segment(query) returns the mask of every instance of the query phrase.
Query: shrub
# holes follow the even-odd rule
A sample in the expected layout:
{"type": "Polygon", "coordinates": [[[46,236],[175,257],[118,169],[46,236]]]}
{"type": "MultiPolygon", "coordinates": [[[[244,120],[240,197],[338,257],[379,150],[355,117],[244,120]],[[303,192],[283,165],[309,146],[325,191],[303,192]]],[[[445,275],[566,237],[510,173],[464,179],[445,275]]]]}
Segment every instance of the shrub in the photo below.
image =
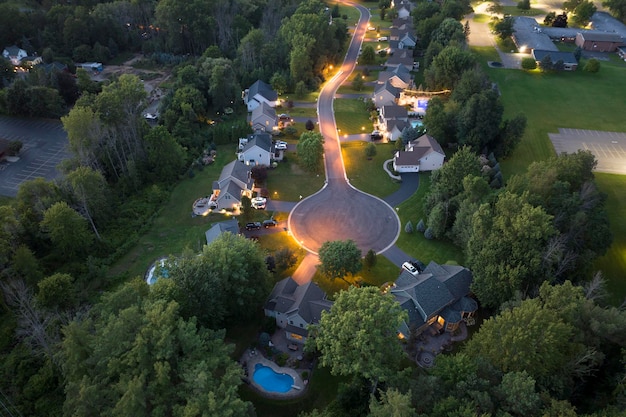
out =
{"type": "Polygon", "coordinates": [[[309,372],[307,371],[303,371],[301,375],[303,380],[307,380],[309,376],[309,372]]]}
{"type": "Polygon", "coordinates": [[[411,221],[409,220],[406,224],[404,229],[406,233],[413,233],[413,227],[411,221]]]}
{"type": "Polygon", "coordinates": [[[377,262],[377,256],[375,251],[371,249],[367,252],[363,262],[365,267],[368,269],[375,266],[377,262]]]}
{"type": "Polygon", "coordinates": [[[289,355],[288,354],[283,352],[283,353],[278,354],[275,358],[275,362],[276,362],[278,366],[282,367],[286,365],[287,360],[289,359],[289,355]]]}
{"type": "Polygon", "coordinates": [[[284,129],[284,133],[287,135],[294,136],[296,136],[298,132],[296,128],[293,126],[289,126],[284,129]]]}
{"type": "Polygon", "coordinates": [[[530,8],[530,0],[522,0],[517,3],[517,8],[521,10],[529,10],[530,8]]]}
{"type": "Polygon", "coordinates": [[[424,223],[423,219],[420,219],[416,227],[416,230],[421,233],[424,233],[426,229],[425,223],[424,223]]]}
{"type": "Polygon", "coordinates": [[[537,64],[534,58],[530,57],[526,57],[522,59],[521,65],[523,69],[528,70],[533,70],[537,68],[537,64]]]}
{"type": "Polygon", "coordinates": [[[17,140],[12,140],[14,141],[10,141],[8,145],[7,152],[9,156],[17,156],[22,148],[23,147],[23,143],[21,141],[17,140]]]}
{"type": "Polygon", "coordinates": [[[365,149],[365,156],[369,159],[373,158],[377,153],[376,145],[373,143],[368,143],[365,149]]]}
{"type": "Polygon", "coordinates": [[[296,264],[297,258],[296,254],[292,250],[288,248],[283,248],[277,251],[276,251],[274,255],[276,266],[279,270],[286,270],[296,264]]]}
{"type": "Polygon", "coordinates": [[[309,119],[305,124],[305,126],[306,130],[310,131],[314,130],[315,126],[314,122],[313,121],[309,119]]]}
{"type": "Polygon", "coordinates": [[[593,58],[588,60],[583,69],[585,72],[596,73],[600,70],[600,63],[597,59],[593,58]]]}
{"type": "Polygon", "coordinates": [[[424,232],[424,237],[429,240],[432,240],[433,238],[433,233],[431,229],[432,228],[427,228],[424,232]]]}

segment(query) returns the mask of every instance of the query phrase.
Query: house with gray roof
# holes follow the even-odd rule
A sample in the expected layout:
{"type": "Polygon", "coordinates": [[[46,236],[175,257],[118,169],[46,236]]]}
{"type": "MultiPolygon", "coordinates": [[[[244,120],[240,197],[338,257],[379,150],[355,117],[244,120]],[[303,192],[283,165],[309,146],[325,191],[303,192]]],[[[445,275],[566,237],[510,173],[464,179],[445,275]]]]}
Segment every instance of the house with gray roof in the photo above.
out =
{"type": "Polygon", "coordinates": [[[245,195],[251,198],[254,181],[251,177],[249,167],[241,161],[235,160],[224,166],[218,180],[213,182],[213,193],[210,200],[217,204],[216,210],[235,210],[239,208],[241,203],[241,198],[245,195]]]}
{"type": "Polygon", "coordinates": [[[386,66],[390,68],[395,68],[401,66],[405,67],[409,72],[413,67],[414,60],[413,59],[413,51],[405,49],[399,49],[392,54],[386,61],[386,66]]]}
{"type": "Polygon", "coordinates": [[[284,330],[287,339],[297,343],[304,344],[308,335],[308,326],[319,322],[322,312],[330,310],[333,303],[326,299],[326,295],[320,287],[313,282],[300,285],[290,277],[277,282],[264,306],[265,316],[275,318],[277,326],[284,330]]]}
{"type": "Polygon", "coordinates": [[[393,161],[394,170],[400,173],[427,171],[432,171],[441,168],[445,159],[445,154],[439,143],[430,135],[425,134],[406,145],[405,150],[396,152],[393,161]]]}
{"type": "Polygon", "coordinates": [[[619,34],[613,33],[608,33],[596,31],[591,31],[587,32],[580,32],[576,34],[575,44],[584,50],[602,52],[614,52],[618,47],[624,43],[623,39],[619,34]]]}
{"type": "Polygon", "coordinates": [[[385,106],[397,104],[397,100],[400,96],[401,89],[394,86],[392,84],[390,81],[386,81],[384,84],[377,86],[374,92],[373,97],[373,101],[376,107],[379,108],[385,106]]]}
{"type": "Polygon", "coordinates": [[[409,69],[403,66],[399,66],[387,71],[381,71],[378,78],[377,83],[379,84],[383,84],[388,81],[395,87],[402,89],[413,88],[413,79],[409,69]]]}
{"type": "Polygon", "coordinates": [[[13,65],[16,66],[20,65],[22,60],[28,56],[27,52],[15,45],[11,45],[4,48],[2,55],[6,59],[10,60],[13,65]]]}
{"type": "Polygon", "coordinates": [[[205,234],[207,245],[211,244],[214,241],[223,233],[231,233],[235,235],[239,234],[239,228],[238,221],[233,218],[225,221],[214,223],[211,228],[206,231],[205,234]]]}
{"type": "Polygon", "coordinates": [[[267,102],[263,101],[256,107],[252,111],[250,115],[250,124],[254,132],[257,131],[271,133],[278,130],[278,120],[275,109],[268,104],[267,102]]]}
{"type": "Polygon", "coordinates": [[[238,160],[249,166],[262,165],[269,166],[272,158],[272,139],[269,133],[261,132],[256,132],[248,137],[247,141],[241,150],[238,154],[238,160]]]}
{"type": "Polygon", "coordinates": [[[276,107],[278,100],[278,96],[277,92],[273,90],[271,86],[261,80],[258,80],[247,89],[244,91],[242,96],[244,103],[247,106],[248,112],[251,112],[263,102],[267,103],[271,107],[276,107]]]}
{"type": "Polygon", "coordinates": [[[402,338],[409,337],[411,330],[419,334],[429,327],[441,332],[453,332],[458,328],[461,322],[472,318],[478,308],[477,302],[470,295],[470,287],[472,280],[472,273],[465,267],[453,265],[440,265],[432,261],[428,265],[423,272],[415,276],[404,269],[389,291],[408,314],[408,321],[402,324],[398,334],[402,338]]]}
{"type": "Polygon", "coordinates": [[[569,52],[556,51],[548,50],[550,51],[534,49],[532,52],[533,59],[537,62],[537,65],[548,56],[549,56],[552,63],[554,64],[560,61],[563,63],[563,70],[568,71],[574,71],[577,69],[578,63],[573,53],[569,52]]]}

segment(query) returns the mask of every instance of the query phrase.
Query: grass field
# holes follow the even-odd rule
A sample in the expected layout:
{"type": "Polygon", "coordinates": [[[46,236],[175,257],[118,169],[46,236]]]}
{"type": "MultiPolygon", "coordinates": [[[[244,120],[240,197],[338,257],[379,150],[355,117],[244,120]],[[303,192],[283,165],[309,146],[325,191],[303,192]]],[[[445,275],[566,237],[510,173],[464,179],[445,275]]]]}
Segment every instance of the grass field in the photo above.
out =
{"type": "Polygon", "coordinates": [[[358,134],[371,131],[372,123],[369,119],[369,113],[366,111],[365,104],[362,100],[354,99],[335,99],[333,104],[337,126],[341,134],[358,134]]]}
{"type": "Polygon", "coordinates": [[[503,6],[503,13],[508,14],[512,16],[536,16],[548,13],[544,10],[539,8],[532,8],[529,10],[521,10],[515,6],[503,6]]]}
{"type": "Polygon", "coordinates": [[[383,144],[382,143],[376,144],[377,154],[369,161],[365,156],[365,148],[368,142],[356,141],[342,144],[342,152],[347,176],[353,186],[365,192],[382,198],[393,193],[399,189],[400,185],[388,176],[383,168],[384,161],[392,158],[395,151],[395,145],[391,143],[383,144]]]}
{"type": "MultiPolygon", "coordinates": [[[[500,163],[505,177],[524,172],[533,161],[542,160],[555,154],[548,136],[548,132],[556,132],[561,127],[609,131],[624,131],[623,116],[626,112],[626,102],[622,99],[626,91],[626,83],[621,82],[626,76],[626,64],[620,60],[601,61],[601,70],[594,75],[583,71],[544,74],[538,71],[530,72],[485,68],[492,80],[498,83],[507,118],[519,112],[526,115],[528,123],[523,140],[510,157],[500,163]]],[[[620,302],[626,295],[626,227],[623,212],[626,202],[626,176],[596,173],[599,188],[609,196],[607,208],[614,239],[613,244],[605,256],[599,259],[596,264],[597,269],[602,270],[611,293],[613,302],[620,302]]],[[[473,49],[484,59],[492,59],[494,52],[492,48],[473,49]]]]}

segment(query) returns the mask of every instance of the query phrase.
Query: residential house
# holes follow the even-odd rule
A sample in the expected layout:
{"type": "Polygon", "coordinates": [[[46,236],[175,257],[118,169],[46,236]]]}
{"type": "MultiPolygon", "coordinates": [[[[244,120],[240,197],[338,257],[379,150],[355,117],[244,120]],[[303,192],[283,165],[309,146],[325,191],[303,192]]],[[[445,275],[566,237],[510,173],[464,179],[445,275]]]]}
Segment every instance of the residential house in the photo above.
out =
{"type": "Polygon", "coordinates": [[[248,139],[238,154],[238,160],[244,163],[245,165],[250,166],[260,165],[269,166],[272,158],[272,139],[269,133],[261,132],[256,132],[248,137],[248,139]]]}
{"type": "Polygon", "coordinates": [[[28,56],[27,52],[15,45],[6,47],[3,51],[3,57],[11,61],[14,66],[19,66],[24,58],[28,56]]]}
{"type": "Polygon", "coordinates": [[[584,50],[590,51],[607,52],[613,52],[621,45],[625,43],[621,36],[615,33],[606,33],[595,31],[590,31],[577,33],[575,40],[575,44],[584,50]]]}
{"type": "Polygon", "coordinates": [[[394,141],[399,137],[404,129],[409,126],[408,121],[408,113],[405,107],[396,105],[386,105],[379,108],[378,130],[380,130],[387,139],[387,140],[394,141]]]}
{"type": "Polygon", "coordinates": [[[396,152],[393,162],[393,166],[394,170],[400,173],[427,171],[431,171],[439,169],[443,164],[445,158],[445,154],[439,143],[430,135],[425,134],[406,145],[405,150],[396,152]]]}
{"type": "Polygon", "coordinates": [[[472,279],[472,273],[465,267],[453,265],[440,265],[432,261],[422,272],[416,276],[404,270],[394,284],[390,291],[400,305],[408,314],[408,321],[402,324],[398,332],[400,338],[408,338],[412,331],[419,334],[430,327],[439,332],[454,332],[463,320],[471,322],[478,307],[477,302],[469,296],[472,279]]]}
{"type": "Polygon", "coordinates": [[[413,33],[409,32],[404,32],[400,38],[399,37],[398,49],[412,49],[416,46],[417,40],[417,38],[413,33]]]}
{"type": "Polygon", "coordinates": [[[403,66],[399,66],[387,71],[381,71],[378,78],[377,83],[379,84],[383,84],[388,81],[395,87],[399,89],[409,89],[413,87],[413,79],[411,74],[409,70],[403,66]]]}
{"type": "Polygon", "coordinates": [[[239,225],[237,220],[233,218],[225,221],[214,223],[211,228],[206,231],[205,234],[207,245],[211,244],[214,241],[223,233],[231,233],[235,235],[239,234],[239,225]]]}
{"type": "Polygon", "coordinates": [[[411,2],[406,0],[401,0],[398,4],[394,5],[397,13],[397,17],[400,19],[404,19],[406,20],[410,19],[413,6],[411,2]]]}
{"type": "Polygon", "coordinates": [[[563,70],[570,71],[574,71],[577,69],[578,63],[573,53],[569,52],[554,51],[546,50],[541,50],[533,49],[532,53],[533,57],[537,63],[538,66],[542,60],[547,56],[549,56],[553,64],[559,61],[563,62],[563,70]]]}
{"type": "Polygon", "coordinates": [[[400,30],[414,32],[413,22],[412,19],[405,20],[407,19],[394,18],[392,22],[392,28],[396,28],[400,30]]]}
{"type": "Polygon", "coordinates": [[[331,308],[332,302],[326,299],[326,295],[322,289],[312,281],[302,285],[297,284],[291,277],[289,277],[278,282],[274,287],[264,307],[265,316],[275,318],[277,326],[284,330],[287,339],[294,342],[304,344],[308,335],[308,326],[312,324],[317,324],[321,318],[322,311],[327,311],[331,308]]]}
{"type": "Polygon", "coordinates": [[[271,86],[261,80],[258,80],[251,85],[248,89],[244,90],[242,97],[244,102],[247,106],[248,112],[251,112],[263,102],[267,103],[271,107],[275,107],[278,103],[278,96],[277,92],[273,90],[271,86]]]}
{"type": "Polygon", "coordinates": [[[54,62],[47,64],[40,64],[46,74],[49,74],[55,72],[68,72],[69,70],[67,65],[59,62],[58,61],[54,61],[54,62]]]}
{"type": "Polygon", "coordinates": [[[413,51],[405,49],[400,49],[394,53],[388,58],[386,62],[386,66],[390,68],[395,68],[401,66],[405,67],[409,71],[413,68],[414,64],[413,55],[413,51]]]}
{"type": "Polygon", "coordinates": [[[278,121],[275,109],[266,102],[261,102],[258,106],[253,109],[250,118],[250,125],[254,131],[260,131],[270,133],[272,133],[278,129],[278,121]]]}
{"type": "Polygon", "coordinates": [[[389,80],[383,84],[376,87],[373,96],[373,101],[376,107],[380,108],[384,106],[395,105],[398,98],[399,98],[401,90],[393,85],[389,80]]]}
{"type": "Polygon", "coordinates": [[[75,63],[76,69],[80,68],[86,70],[84,71],[97,72],[102,72],[103,70],[103,64],[98,62],[86,62],[84,63],[75,63]]]}
{"type": "Polygon", "coordinates": [[[211,201],[215,203],[217,210],[235,210],[239,208],[241,203],[241,199],[244,195],[251,197],[254,182],[251,177],[249,168],[243,161],[235,160],[223,167],[219,180],[213,182],[213,192],[211,196],[211,201]]]}
{"type": "Polygon", "coordinates": [[[25,67],[32,68],[37,65],[38,65],[44,62],[43,61],[42,57],[38,56],[34,55],[36,56],[27,56],[22,59],[21,65],[25,67]]]}

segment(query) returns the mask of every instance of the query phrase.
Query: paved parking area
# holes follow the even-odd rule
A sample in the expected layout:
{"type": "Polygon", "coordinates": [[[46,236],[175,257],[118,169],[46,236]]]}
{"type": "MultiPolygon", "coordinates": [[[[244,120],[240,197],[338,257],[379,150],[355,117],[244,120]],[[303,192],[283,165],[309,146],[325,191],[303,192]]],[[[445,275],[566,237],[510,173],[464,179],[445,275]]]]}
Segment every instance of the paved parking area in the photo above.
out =
{"type": "Polygon", "coordinates": [[[63,160],[69,158],[69,153],[67,149],[68,139],[60,121],[38,119],[16,118],[0,116],[0,136],[9,141],[18,140],[24,144],[18,162],[0,162],[0,195],[12,197],[16,195],[21,183],[37,178],[54,179],[60,174],[55,167],[63,160]]]}
{"type": "Polygon", "coordinates": [[[596,171],[603,172],[626,175],[626,133],[618,132],[611,132],[565,128],[559,128],[559,133],[548,133],[557,154],[564,152],[570,153],[574,153],[579,150],[589,150],[595,155],[598,162],[596,171]]]}

